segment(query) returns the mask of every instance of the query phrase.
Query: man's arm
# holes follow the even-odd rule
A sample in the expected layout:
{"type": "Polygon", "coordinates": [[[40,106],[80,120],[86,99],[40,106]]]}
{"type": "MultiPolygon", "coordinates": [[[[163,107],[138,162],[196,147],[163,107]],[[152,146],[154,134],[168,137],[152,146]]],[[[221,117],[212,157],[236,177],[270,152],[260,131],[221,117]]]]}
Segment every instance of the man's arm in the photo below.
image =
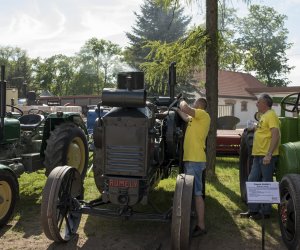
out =
{"type": "Polygon", "coordinates": [[[267,154],[263,159],[263,164],[269,164],[271,160],[272,156],[272,155],[278,144],[280,139],[280,132],[278,128],[271,128],[271,140],[269,149],[267,154]]]}
{"type": "Polygon", "coordinates": [[[272,128],[270,129],[271,131],[271,141],[268,153],[271,155],[272,155],[272,154],[278,145],[280,137],[280,133],[278,128],[272,128]]]}
{"type": "Polygon", "coordinates": [[[180,105],[180,110],[184,113],[194,118],[195,116],[195,109],[191,108],[184,100],[182,102],[181,100],[179,107],[180,105]]]}
{"type": "Polygon", "coordinates": [[[191,117],[185,113],[183,112],[178,108],[171,108],[175,111],[176,111],[185,122],[189,122],[189,121],[191,117]]]}

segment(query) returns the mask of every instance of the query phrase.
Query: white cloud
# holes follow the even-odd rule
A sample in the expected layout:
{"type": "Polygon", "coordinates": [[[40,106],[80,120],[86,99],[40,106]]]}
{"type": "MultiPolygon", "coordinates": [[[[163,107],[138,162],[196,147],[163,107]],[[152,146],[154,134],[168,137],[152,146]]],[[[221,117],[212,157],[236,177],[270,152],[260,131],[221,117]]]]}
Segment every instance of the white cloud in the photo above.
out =
{"type": "MultiPolygon", "coordinates": [[[[127,42],[125,31],[130,32],[135,23],[135,17],[133,11],[140,13],[140,5],[143,4],[143,0],[73,0],[22,0],[12,0],[8,1],[4,0],[0,0],[1,11],[0,20],[0,46],[16,46],[26,50],[31,57],[48,57],[57,54],[74,55],[86,41],[92,37],[107,39],[124,47],[127,42]]],[[[289,40],[294,43],[293,48],[287,53],[290,66],[296,66],[289,76],[294,85],[300,85],[300,48],[298,44],[300,44],[299,31],[298,33],[300,0],[253,0],[252,3],[270,6],[280,13],[289,16],[285,26],[290,30],[289,40]]],[[[195,15],[193,22],[198,24],[204,22],[205,6],[205,1],[198,1],[198,4],[194,4],[190,6],[186,7],[186,13],[195,15]]],[[[244,10],[246,5],[241,1],[229,1],[229,7],[233,7],[239,10],[244,10]]],[[[186,2],[182,0],[181,3],[186,2]]]]}

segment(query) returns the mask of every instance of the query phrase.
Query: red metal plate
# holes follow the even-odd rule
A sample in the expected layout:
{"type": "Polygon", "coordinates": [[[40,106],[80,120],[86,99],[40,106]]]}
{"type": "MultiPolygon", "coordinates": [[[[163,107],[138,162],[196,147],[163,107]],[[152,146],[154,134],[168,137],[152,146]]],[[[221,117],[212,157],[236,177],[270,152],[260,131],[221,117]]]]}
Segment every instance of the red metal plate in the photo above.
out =
{"type": "Polygon", "coordinates": [[[138,186],[138,180],[126,179],[110,179],[109,182],[109,186],[111,187],[128,188],[137,188],[138,186]]]}

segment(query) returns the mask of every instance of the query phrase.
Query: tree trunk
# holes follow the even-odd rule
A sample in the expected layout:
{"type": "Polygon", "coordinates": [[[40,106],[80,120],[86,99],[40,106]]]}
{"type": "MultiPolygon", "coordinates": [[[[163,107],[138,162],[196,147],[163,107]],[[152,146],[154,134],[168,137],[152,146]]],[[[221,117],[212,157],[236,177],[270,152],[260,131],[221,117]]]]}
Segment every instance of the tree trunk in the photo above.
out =
{"type": "Polygon", "coordinates": [[[205,85],[206,91],[206,96],[208,104],[208,112],[211,118],[211,124],[208,136],[207,143],[207,176],[211,177],[215,175],[216,151],[216,137],[217,127],[218,105],[218,40],[217,36],[218,26],[218,0],[206,0],[206,28],[208,39],[206,46],[206,81],[205,85]]]}

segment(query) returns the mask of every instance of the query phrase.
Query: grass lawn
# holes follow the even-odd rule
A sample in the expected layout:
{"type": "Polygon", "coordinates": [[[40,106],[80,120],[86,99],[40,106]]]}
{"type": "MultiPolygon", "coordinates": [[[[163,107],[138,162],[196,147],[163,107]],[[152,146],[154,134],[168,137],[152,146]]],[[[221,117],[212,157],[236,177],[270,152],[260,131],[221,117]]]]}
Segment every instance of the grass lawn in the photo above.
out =
{"type": "MultiPolygon", "coordinates": [[[[239,182],[238,158],[224,158],[217,158],[216,175],[212,180],[206,181],[206,195],[205,199],[206,207],[206,225],[209,232],[208,236],[204,236],[207,247],[203,249],[242,249],[260,249],[261,235],[261,222],[240,218],[239,212],[247,210],[247,206],[240,200],[239,182]],[[218,244],[219,248],[216,248],[214,244],[218,244]]],[[[27,226],[34,220],[39,220],[41,198],[46,179],[44,175],[44,170],[29,174],[24,174],[19,178],[20,190],[20,197],[13,221],[16,224],[4,233],[0,232],[0,236],[7,234],[10,230],[14,231],[15,237],[19,237],[17,233],[35,235],[36,239],[44,237],[41,230],[40,225],[38,230],[27,226]]],[[[103,230],[116,231],[120,232],[126,230],[133,233],[138,233],[140,229],[144,230],[155,231],[157,227],[157,222],[142,222],[117,220],[113,221],[101,218],[84,215],[80,227],[80,234],[84,234],[86,238],[90,237],[97,236],[99,227],[103,230]]],[[[152,201],[160,210],[165,211],[172,205],[173,192],[174,192],[177,173],[176,169],[173,169],[170,178],[161,181],[154,191],[149,195],[152,201]]],[[[277,208],[274,204],[271,219],[265,221],[266,233],[266,249],[285,249],[281,240],[277,216],[277,208]]],[[[91,200],[98,197],[99,193],[95,185],[92,170],[85,180],[85,200],[91,200]]],[[[138,206],[143,210],[148,210],[150,206],[138,206]]],[[[203,244],[202,239],[193,244],[203,244]]],[[[198,245],[194,249],[199,249],[198,245]]]]}

